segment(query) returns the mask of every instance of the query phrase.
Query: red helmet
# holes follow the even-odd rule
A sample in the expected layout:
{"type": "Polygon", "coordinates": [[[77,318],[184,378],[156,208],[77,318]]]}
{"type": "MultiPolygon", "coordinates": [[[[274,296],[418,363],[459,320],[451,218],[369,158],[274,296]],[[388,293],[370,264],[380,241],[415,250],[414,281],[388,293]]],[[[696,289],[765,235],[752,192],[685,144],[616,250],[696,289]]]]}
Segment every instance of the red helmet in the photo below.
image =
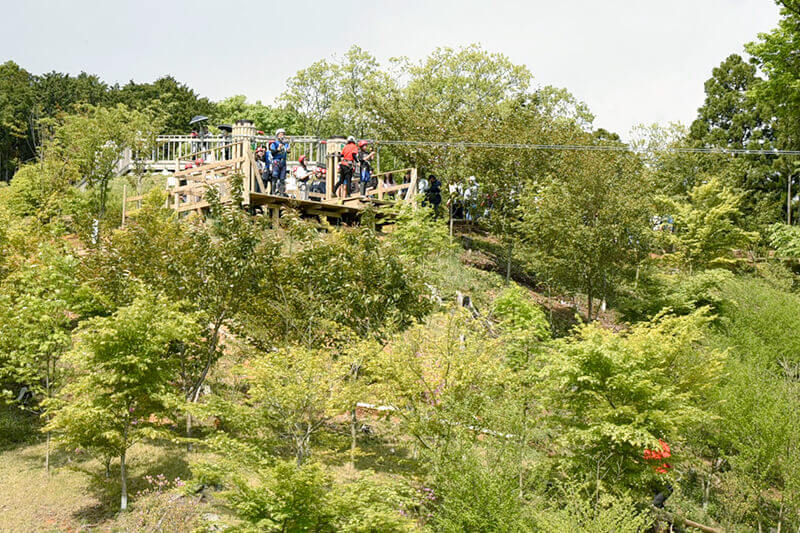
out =
{"type": "Polygon", "coordinates": [[[306,156],[305,155],[301,155],[298,160],[300,162],[298,163],[302,163],[306,160],[306,156]]]}
{"type": "Polygon", "coordinates": [[[358,142],[358,147],[361,148],[368,145],[369,144],[367,140],[362,140],[358,142]]]}

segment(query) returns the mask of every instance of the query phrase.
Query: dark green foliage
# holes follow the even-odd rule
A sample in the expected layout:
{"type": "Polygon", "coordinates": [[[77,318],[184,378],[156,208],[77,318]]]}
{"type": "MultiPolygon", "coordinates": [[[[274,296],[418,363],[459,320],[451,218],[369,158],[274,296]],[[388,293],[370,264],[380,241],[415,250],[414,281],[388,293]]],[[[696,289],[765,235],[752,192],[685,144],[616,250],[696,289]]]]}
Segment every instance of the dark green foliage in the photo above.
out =
{"type": "Polygon", "coordinates": [[[215,105],[206,98],[199,96],[194,90],[170,76],[165,76],[151,83],[138,83],[131,81],[123,86],[115,86],[109,91],[108,100],[113,103],[121,103],[138,111],[158,113],[163,119],[163,126],[162,133],[177,134],[190,132],[193,128],[189,123],[193,116],[198,115],[210,116],[214,113],[215,105]]]}

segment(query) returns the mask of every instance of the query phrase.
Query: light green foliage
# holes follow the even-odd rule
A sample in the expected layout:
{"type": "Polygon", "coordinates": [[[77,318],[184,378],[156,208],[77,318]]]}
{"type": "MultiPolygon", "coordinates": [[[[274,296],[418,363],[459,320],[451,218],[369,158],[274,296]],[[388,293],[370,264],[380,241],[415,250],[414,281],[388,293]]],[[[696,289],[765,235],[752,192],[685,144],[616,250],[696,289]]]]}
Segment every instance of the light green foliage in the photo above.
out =
{"type": "Polygon", "coordinates": [[[71,186],[78,180],[78,175],[73,168],[63,162],[48,160],[48,161],[25,165],[19,169],[9,187],[0,191],[0,199],[15,216],[22,217],[33,216],[42,224],[47,224],[52,218],[62,214],[67,206],[77,198],[79,192],[71,186]]]}
{"type": "Polygon", "coordinates": [[[445,220],[435,218],[432,209],[425,207],[419,207],[408,205],[401,205],[398,211],[395,225],[390,235],[390,240],[396,245],[397,253],[401,254],[416,262],[425,262],[455,251],[451,245],[445,220]]]}
{"type": "Polygon", "coordinates": [[[800,303],[800,297],[793,293],[776,289],[764,281],[748,278],[728,281],[725,285],[722,295],[725,299],[721,311],[725,336],[732,345],[737,346],[744,359],[757,364],[771,366],[775,369],[786,367],[787,371],[786,377],[792,378],[791,366],[800,364],[800,339],[794,333],[800,326],[800,318],[795,311],[800,303]]]}
{"type": "Polygon", "coordinates": [[[102,309],[92,291],[77,279],[78,259],[44,244],[35,256],[0,283],[0,383],[13,383],[27,386],[37,401],[50,397],[60,387],[62,370],[58,360],[71,346],[71,333],[80,320],[102,309]]]}
{"type": "Polygon", "coordinates": [[[166,418],[177,405],[180,398],[170,381],[174,378],[178,360],[172,355],[175,342],[196,340],[199,333],[191,320],[165,299],[144,293],[127,306],[119,309],[111,316],[93,318],[84,323],[77,335],[74,347],[67,357],[75,376],[62,389],[57,399],[47,403],[49,421],[45,429],[56,434],[63,446],[81,448],[108,461],[113,457],[120,457],[122,490],[121,509],[127,507],[125,453],[136,440],[157,435],[157,431],[169,423],[166,418]]]}
{"type": "Polygon", "coordinates": [[[703,327],[710,319],[702,311],[683,317],[658,316],[653,322],[635,325],[628,334],[616,334],[593,325],[582,326],[573,337],[559,340],[543,360],[541,378],[545,381],[543,407],[551,413],[550,419],[559,429],[559,457],[568,471],[577,476],[587,476],[586,481],[598,490],[602,487],[619,491],[627,487],[642,488],[653,475],[650,467],[641,461],[643,449],[656,447],[659,438],[673,445],[673,459],[680,461],[679,440],[681,433],[698,424],[707,423],[711,417],[704,400],[721,376],[726,354],[703,347],[703,327]]]}
{"type": "Polygon", "coordinates": [[[693,269],[708,266],[729,266],[735,263],[733,252],[748,247],[757,241],[759,237],[758,233],[746,231],[739,225],[741,194],[724,185],[720,179],[715,177],[697,185],[689,193],[688,201],[684,203],[669,202],[675,213],[675,233],[672,240],[676,250],[674,256],[677,261],[693,269]]]}
{"type": "Polygon", "coordinates": [[[296,112],[300,118],[298,126],[303,133],[324,136],[333,134],[331,113],[334,104],[338,98],[336,81],[339,70],[339,66],[323,59],[312,64],[308,67],[300,70],[292,77],[287,80],[287,90],[280,96],[280,101],[296,112]]]}
{"type": "Polygon", "coordinates": [[[494,316],[498,318],[500,322],[499,326],[505,331],[511,333],[520,332],[525,333],[539,341],[547,340],[550,336],[549,327],[546,321],[543,311],[531,300],[524,290],[517,286],[514,286],[505,290],[494,300],[492,312],[494,316]]]}
{"type": "Polygon", "coordinates": [[[260,100],[250,104],[244,95],[234,95],[216,103],[213,124],[233,124],[239,120],[251,120],[257,129],[263,131],[267,135],[271,135],[279,128],[283,128],[293,134],[312,134],[312,130],[307,130],[293,124],[298,119],[293,114],[283,109],[263,104],[260,100]]]}
{"type": "Polygon", "coordinates": [[[275,263],[268,283],[264,283],[258,299],[247,311],[247,322],[259,329],[260,337],[278,339],[282,342],[299,342],[309,347],[345,341],[352,335],[363,338],[380,338],[397,329],[405,327],[423,315],[431,304],[419,296],[424,293],[420,271],[396,253],[396,249],[382,242],[372,230],[362,227],[331,232],[323,236],[295,243],[298,249],[275,263]]]}
{"type": "Polygon", "coordinates": [[[278,100],[298,116],[298,133],[310,134],[320,136],[351,134],[361,138],[372,135],[377,118],[372,109],[372,102],[386,94],[390,81],[388,74],[381,70],[378,62],[372,55],[354,44],[341,58],[316,61],[287,80],[287,89],[278,100]]]}
{"type": "Polygon", "coordinates": [[[112,107],[97,107],[87,106],[85,110],[78,114],[63,116],[53,124],[52,140],[48,144],[45,150],[45,159],[51,158],[68,161],[72,171],[90,187],[95,188],[97,192],[95,211],[96,215],[102,218],[105,213],[109,183],[125,148],[130,148],[147,153],[155,144],[155,140],[160,128],[160,123],[152,115],[142,112],[131,110],[123,105],[112,107]]]}
{"type": "Polygon", "coordinates": [[[310,456],[314,437],[333,416],[344,411],[351,404],[347,389],[350,369],[349,361],[336,359],[325,351],[294,347],[258,353],[245,361],[239,373],[243,376],[247,392],[245,397],[235,395],[231,398],[213,397],[209,399],[208,413],[219,417],[226,431],[222,443],[232,439],[250,446],[232,445],[227,453],[239,448],[246,457],[258,457],[265,452],[278,453],[287,450],[294,456],[298,465],[310,456]]]}
{"type": "Polygon", "coordinates": [[[424,450],[434,471],[448,462],[448,444],[462,433],[477,435],[483,428],[505,434],[513,414],[496,411],[496,402],[501,398],[505,387],[510,384],[510,372],[506,366],[501,364],[503,351],[500,339],[492,339],[478,321],[474,321],[464,310],[448,314],[435,314],[423,324],[414,327],[393,341],[389,350],[384,351],[376,364],[375,374],[378,381],[374,394],[378,403],[398,407],[394,414],[402,419],[404,429],[424,450]]]}
{"type": "Polygon", "coordinates": [[[241,477],[234,480],[234,488],[226,493],[226,497],[230,502],[236,514],[244,523],[233,528],[234,531],[264,531],[268,532],[301,531],[367,533],[372,532],[403,532],[416,530],[412,521],[400,514],[407,513],[411,503],[405,488],[378,481],[367,474],[345,484],[335,483],[319,464],[309,463],[299,467],[287,462],[278,462],[272,468],[259,470],[255,482],[241,477]]]}
{"type": "Polygon", "coordinates": [[[567,492],[562,499],[566,504],[560,508],[551,505],[537,510],[534,516],[534,522],[538,531],[561,531],[575,533],[637,533],[648,530],[652,525],[653,520],[649,517],[647,512],[642,512],[636,502],[628,497],[613,498],[605,495],[598,503],[593,503],[588,500],[577,491],[573,490],[567,492]]]}
{"type": "Polygon", "coordinates": [[[537,351],[542,342],[550,339],[550,326],[541,308],[533,302],[523,289],[515,285],[505,290],[492,302],[492,314],[499,322],[498,326],[503,335],[508,352],[505,358],[516,365],[525,365],[533,353],[537,351]]]}
{"type": "Polygon", "coordinates": [[[690,274],[682,272],[668,273],[658,271],[642,274],[637,288],[614,303],[628,321],[633,321],[651,318],[663,311],[678,315],[689,314],[702,307],[706,307],[714,314],[718,313],[725,299],[721,292],[724,285],[735,277],[730,271],[719,269],[711,269],[690,274]]]}
{"type": "Polygon", "coordinates": [[[516,473],[520,465],[515,464],[517,457],[512,448],[501,442],[493,442],[484,448],[471,439],[464,439],[459,446],[454,444],[446,462],[443,462],[433,481],[433,487],[430,491],[430,508],[435,512],[431,518],[433,530],[450,532],[471,531],[494,531],[509,532],[534,531],[531,518],[531,510],[521,496],[516,473]]]}
{"type": "Polygon", "coordinates": [[[164,294],[174,301],[180,301],[187,311],[197,313],[196,320],[207,330],[200,348],[188,346],[184,352],[186,359],[181,370],[181,382],[187,397],[195,400],[211,368],[219,357],[220,331],[226,320],[233,318],[242,306],[255,304],[260,285],[271,270],[279,249],[279,242],[265,233],[263,225],[253,223],[249,215],[236,205],[220,205],[217,199],[209,195],[214,218],[207,223],[199,218],[186,223],[180,223],[171,210],[163,208],[163,198],[159,192],[151,192],[143,208],[127,226],[112,233],[88,258],[89,276],[117,305],[127,305],[134,296],[136,290],[131,278],[145,284],[152,292],[164,294]]]}
{"type": "Polygon", "coordinates": [[[783,224],[778,223],[770,226],[767,230],[768,231],[767,238],[770,245],[780,257],[789,258],[800,258],[800,227],[783,224]]]}
{"type": "Polygon", "coordinates": [[[738,279],[725,284],[724,295],[729,302],[722,307],[723,320],[718,331],[720,343],[732,346],[732,356],[728,365],[728,377],[715,396],[718,417],[719,453],[732,467],[720,474],[719,512],[727,521],[752,523],[759,519],[777,527],[782,506],[784,520],[792,520],[796,527],[800,519],[796,511],[800,496],[799,474],[800,452],[794,429],[800,425],[800,415],[795,405],[800,394],[798,379],[800,375],[800,347],[795,333],[800,326],[797,310],[800,300],[795,294],[773,288],[767,282],[756,279],[738,279]]]}

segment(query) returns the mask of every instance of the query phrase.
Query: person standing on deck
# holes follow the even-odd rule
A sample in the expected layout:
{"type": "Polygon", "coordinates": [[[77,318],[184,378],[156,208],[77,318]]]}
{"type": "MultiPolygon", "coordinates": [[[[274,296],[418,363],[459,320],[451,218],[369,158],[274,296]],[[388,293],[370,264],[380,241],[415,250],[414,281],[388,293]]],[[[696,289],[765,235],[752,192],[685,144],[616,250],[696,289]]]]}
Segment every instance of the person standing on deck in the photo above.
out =
{"type": "Polygon", "coordinates": [[[370,151],[368,147],[369,143],[365,140],[361,140],[358,144],[359,151],[358,152],[358,160],[360,164],[360,194],[364,196],[371,177],[371,165],[370,161],[374,158],[375,153],[370,151]]]}
{"type": "MultiPolygon", "coordinates": [[[[264,181],[265,187],[269,180],[267,177],[267,166],[266,151],[263,146],[259,146],[255,152],[255,158],[257,166],[257,170],[261,178],[264,181]]],[[[255,186],[256,192],[262,192],[266,193],[268,191],[262,191],[258,180],[255,180],[255,186]]]]}
{"type": "Polygon", "coordinates": [[[295,167],[293,173],[296,183],[298,194],[297,198],[304,200],[308,200],[309,198],[308,192],[310,179],[314,173],[306,167],[306,156],[302,154],[299,158],[299,165],[295,167]]]}
{"type": "Polygon", "coordinates": [[[285,182],[287,169],[286,165],[287,155],[290,150],[290,145],[285,137],[285,129],[278,129],[276,132],[276,140],[269,144],[269,151],[272,157],[272,194],[279,195],[284,195],[285,182]]]}
{"type": "Polygon", "coordinates": [[[345,198],[350,194],[350,184],[355,168],[356,158],[358,153],[358,149],[354,137],[349,136],[347,142],[341,153],[341,161],[339,165],[339,179],[334,188],[333,194],[337,195],[340,185],[345,185],[345,198]]]}

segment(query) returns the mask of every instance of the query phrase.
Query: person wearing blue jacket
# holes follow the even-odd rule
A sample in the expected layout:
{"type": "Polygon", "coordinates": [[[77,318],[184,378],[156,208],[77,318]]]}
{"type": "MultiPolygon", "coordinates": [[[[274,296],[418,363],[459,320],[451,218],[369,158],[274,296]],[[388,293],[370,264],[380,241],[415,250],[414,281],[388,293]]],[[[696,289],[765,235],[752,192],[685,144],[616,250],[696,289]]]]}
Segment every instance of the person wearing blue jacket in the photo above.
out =
{"type": "Polygon", "coordinates": [[[272,173],[272,194],[281,195],[285,195],[285,183],[287,168],[287,155],[290,150],[290,144],[286,138],[284,129],[278,129],[276,132],[276,139],[269,144],[269,151],[272,161],[271,165],[272,173]]]}

